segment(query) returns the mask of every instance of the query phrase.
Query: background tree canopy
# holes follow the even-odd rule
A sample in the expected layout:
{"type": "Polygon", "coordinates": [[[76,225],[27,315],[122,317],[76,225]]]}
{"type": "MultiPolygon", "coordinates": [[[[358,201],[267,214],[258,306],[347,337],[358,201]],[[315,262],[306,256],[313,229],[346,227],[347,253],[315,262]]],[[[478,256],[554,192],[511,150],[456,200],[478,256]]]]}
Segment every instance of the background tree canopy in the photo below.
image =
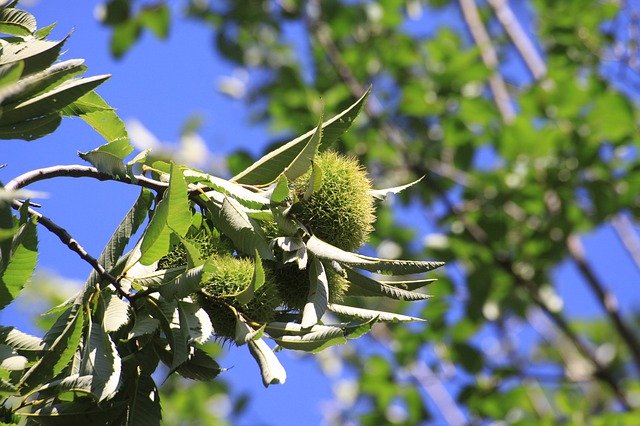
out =
{"type": "MultiPolygon", "coordinates": [[[[544,1],[512,2],[497,0],[343,2],[337,1],[222,2],[184,1],[175,3],[113,0],[97,7],[96,16],[110,32],[110,52],[126,63],[137,56],[136,43],[149,34],[172,41],[171,27],[192,26],[204,29],[218,55],[240,70],[219,83],[219,91],[243,102],[255,123],[268,125],[278,138],[270,149],[317,126],[318,117],[343,112],[372,85],[372,92],[357,122],[336,141],[339,150],[356,157],[365,165],[377,187],[392,187],[426,177],[380,207],[374,232],[362,253],[383,257],[445,260],[448,264],[427,291],[434,297],[420,304],[384,300],[351,301],[359,307],[425,317],[426,324],[376,324],[365,338],[321,351],[319,363],[335,386],[335,401],[325,413],[328,423],[359,422],[363,424],[480,423],[498,419],[517,424],[559,423],[634,424],[640,393],[640,345],[636,283],[640,276],[640,241],[635,223],[640,202],[636,192],[640,179],[637,148],[640,12],[632,1],[544,1]],[[342,375],[331,376],[335,363],[342,363],[342,375]]],[[[161,388],[165,420],[205,418],[221,422],[218,412],[207,411],[205,401],[213,394],[225,394],[228,386],[223,373],[211,384],[170,380],[161,388]]],[[[239,142],[238,151],[225,157],[229,176],[237,175],[259,157],[253,149],[239,142]]],[[[239,398],[231,416],[241,416],[247,401],[239,398]]],[[[185,136],[196,134],[198,125],[193,121],[185,125],[185,136]]]]}

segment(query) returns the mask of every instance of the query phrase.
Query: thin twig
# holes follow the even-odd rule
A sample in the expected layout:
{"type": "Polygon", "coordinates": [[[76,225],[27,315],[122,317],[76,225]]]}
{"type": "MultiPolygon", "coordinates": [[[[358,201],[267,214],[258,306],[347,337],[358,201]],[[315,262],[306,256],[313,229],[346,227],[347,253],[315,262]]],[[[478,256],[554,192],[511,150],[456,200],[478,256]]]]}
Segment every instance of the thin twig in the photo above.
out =
{"type": "Polygon", "coordinates": [[[499,71],[498,67],[499,63],[497,54],[486,29],[480,17],[477,5],[474,0],[458,0],[464,20],[468,28],[475,43],[479,48],[482,60],[485,65],[492,73],[489,79],[489,86],[495,102],[503,120],[507,124],[513,122],[516,116],[515,110],[508,93],[506,85],[499,71]]]}
{"type": "Polygon", "coordinates": [[[488,2],[493,9],[498,20],[513,43],[535,80],[539,80],[546,74],[547,70],[546,66],[540,55],[531,40],[527,35],[517,18],[510,7],[507,0],[488,0],[488,2]]]}
{"type": "Polygon", "coordinates": [[[640,269],[640,239],[634,225],[627,215],[621,213],[613,216],[611,223],[614,230],[617,236],[633,261],[638,269],[640,269]]]}
{"type": "Polygon", "coordinates": [[[637,369],[640,371],[640,342],[635,333],[628,326],[622,318],[615,295],[608,291],[603,283],[598,278],[595,272],[587,261],[583,244],[578,236],[574,234],[569,236],[567,240],[567,246],[569,254],[594,294],[628,348],[634,360],[637,369]]]}
{"type": "MultiPolygon", "coordinates": [[[[61,242],[71,250],[79,255],[81,259],[85,261],[91,265],[101,278],[113,285],[118,293],[123,297],[129,299],[130,295],[122,289],[119,281],[105,270],[103,266],[99,263],[97,259],[92,256],[71,236],[67,230],[58,225],[49,218],[34,210],[29,207],[28,212],[32,217],[36,218],[37,222],[59,238],[61,242]]],[[[21,208],[23,203],[19,201],[14,201],[12,205],[17,210],[21,208]]]]}

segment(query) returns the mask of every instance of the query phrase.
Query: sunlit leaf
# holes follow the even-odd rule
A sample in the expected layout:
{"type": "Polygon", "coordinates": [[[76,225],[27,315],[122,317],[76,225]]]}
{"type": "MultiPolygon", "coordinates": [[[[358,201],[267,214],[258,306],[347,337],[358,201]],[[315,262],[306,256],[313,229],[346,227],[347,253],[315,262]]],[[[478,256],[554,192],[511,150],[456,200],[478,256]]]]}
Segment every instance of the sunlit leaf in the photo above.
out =
{"type": "Polygon", "coordinates": [[[103,324],[104,328],[104,331],[108,333],[117,331],[129,322],[130,310],[130,305],[115,294],[112,294],[106,301],[103,324]]]}
{"type": "Polygon", "coordinates": [[[377,319],[384,322],[403,322],[424,321],[423,319],[416,317],[393,313],[367,309],[354,307],[332,303],[328,304],[328,310],[339,315],[357,319],[368,320],[377,319]]]}
{"type": "Polygon", "coordinates": [[[386,199],[389,195],[398,193],[416,184],[421,181],[424,177],[424,176],[410,183],[400,186],[382,189],[372,190],[369,192],[373,197],[377,199],[382,200],[386,199]]]}
{"type": "Polygon", "coordinates": [[[264,386],[267,387],[272,384],[283,384],[286,380],[286,371],[273,352],[262,338],[257,340],[250,340],[248,343],[249,349],[251,354],[257,362],[260,369],[264,386]]]}
{"type": "Polygon", "coordinates": [[[8,259],[2,259],[4,265],[2,270],[0,270],[0,308],[2,308],[11,302],[20,292],[32,275],[35,268],[37,257],[37,248],[38,242],[36,234],[36,224],[32,221],[26,221],[17,231],[12,240],[8,259]]]}
{"type": "Polygon", "coordinates": [[[309,282],[309,293],[306,304],[303,309],[301,324],[304,327],[310,327],[319,322],[326,310],[329,298],[328,280],[322,262],[313,256],[308,266],[309,282]]]}
{"type": "Polygon", "coordinates": [[[32,34],[37,28],[37,23],[35,17],[29,13],[15,8],[0,8],[0,32],[2,33],[23,36],[32,34]]]}
{"type": "MultiPolygon", "coordinates": [[[[242,172],[231,179],[236,182],[256,185],[267,184],[274,181],[291,163],[300,153],[305,147],[312,136],[316,133],[316,129],[314,129],[288,143],[264,156],[242,172]]],[[[341,113],[322,124],[323,133],[321,150],[329,146],[349,128],[361,110],[370,92],[370,88],[365,94],[352,105],[341,113]]]]}

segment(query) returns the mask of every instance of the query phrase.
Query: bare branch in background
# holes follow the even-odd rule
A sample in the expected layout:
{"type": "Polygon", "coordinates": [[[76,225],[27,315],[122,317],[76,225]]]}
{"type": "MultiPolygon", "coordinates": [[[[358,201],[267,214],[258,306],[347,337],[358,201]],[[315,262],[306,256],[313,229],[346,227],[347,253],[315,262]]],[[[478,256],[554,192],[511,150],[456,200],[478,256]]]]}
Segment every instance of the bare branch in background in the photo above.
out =
{"type": "Polygon", "coordinates": [[[622,318],[615,295],[608,290],[598,278],[586,257],[584,247],[580,239],[577,235],[570,235],[567,241],[568,252],[600,304],[625,343],[633,357],[637,368],[640,372],[640,343],[634,331],[629,328],[622,318]]]}
{"type": "Polygon", "coordinates": [[[531,40],[527,35],[517,18],[510,7],[507,0],[490,0],[488,1],[493,10],[498,20],[513,43],[535,80],[540,80],[547,73],[547,68],[543,60],[531,40]]]}
{"type": "Polygon", "coordinates": [[[458,0],[464,19],[475,43],[480,50],[481,57],[485,65],[492,73],[489,79],[489,85],[495,102],[503,120],[507,124],[513,122],[516,116],[516,113],[505,83],[498,69],[499,62],[497,54],[485,27],[481,20],[477,5],[474,0],[458,0]]]}
{"type": "MultiPolygon", "coordinates": [[[[415,360],[417,361],[407,368],[407,372],[430,398],[441,413],[447,424],[456,426],[460,426],[469,424],[467,417],[460,408],[440,379],[423,360],[415,360]]],[[[391,344],[393,338],[392,333],[386,324],[378,324],[372,331],[372,337],[389,351],[393,351],[391,344]]]]}
{"type": "Polygon", "coordinates": [[[640,237],[637,232],[633,223],[626,214],[620,213],[612,218],[611,224],[619,239],[638,269],[640,269],[640,237]]]}

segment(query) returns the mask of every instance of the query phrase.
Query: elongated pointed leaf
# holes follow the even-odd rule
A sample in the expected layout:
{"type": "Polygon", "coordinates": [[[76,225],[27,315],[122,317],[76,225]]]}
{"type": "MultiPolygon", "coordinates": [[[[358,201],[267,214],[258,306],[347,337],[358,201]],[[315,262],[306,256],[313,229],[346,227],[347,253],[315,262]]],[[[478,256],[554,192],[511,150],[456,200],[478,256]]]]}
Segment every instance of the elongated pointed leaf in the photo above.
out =
{"type": "Polygon", "coordinates": [[[262,261],[257,251],[256,250],[254,258],[255,260],[254,265],[254,271],[250,285],[246,288],[240,293],[236,296],[236,300],[241,304],[247,304],[252,300],[254,295],[256,291],[260,289],[265,282],[265,274],[264,269],[262,265],[262,261]]]}
{"type": "Polygon", "coordinates": [[[271,194],[270,198],[272,203],[277,204],[281,203],[286,200],[289,196],[289,183],[286,175],[282,173],[279,177],[271,194]]]}
{"type": "Polygon", "coordinates": [[[288,179],[289,181],[293,181],[308,171],[312,164],[315,156],[318,151],[322,137],[322,120],[321,118],[312,136],[302,150],[286,168],[283,173],[288,179]]]}
{"type": "Polygon", "coordinates": [[[365,320],[370,320],[377,319],[384,322],[407,322],[426,321],[421,318],[403,315],[400,314],[368,309],[354,307],[337,304],[328,304],[328,310],[342,316],[345,316],[351,318],[365,320]]]}
{"type": "Polygon", "coordinates": [[[145,314],[146,315],[138,315],[135,320],[134,325],[127,335],[127,340],[128,340],[145,335],[149,335],[154,333],[158,329],[160,325],[160,321],[157,319],[145,314]]]}
{"type": "Polygon", "coordinates": [[[283,348],[294,350],[298,350],[307,352],[316,353],[331,346],[347,343],[347,339],[344,335],[343,331],[339,329],[340,332],[337,336],[330,332],[319,331],[317,332],[311,332],[303,335],[285,336],[279,338],[275,338],[276,343],[283,348]]]}
{"type": "Polygon", "coordinates": [[[29,141],[35,140],[54,132],[59,126],[62,119],[60,115],[57,112],[28,120],[23,122],[0,126],[0,139],[4,140],[19,139],[29,141]]]}
{"type": "Polygon", "coordinates": [[[111,75],[101,75],[97,76],[68,81],[53,89],[42,94],[24,101],[7,105],[3,108],[3,113],[0,117],[0,125],[4,126],[25,121],[49,114],[58,111],[72,102],[94,89],[108,79],[111,75]]]}
{"type": "Polygon", "coordinates": [[[307,187],[303,196],[304,199],[307,200],[311,197],[313,193],[319,190],[322,186],[323,172],[321,167],[315,163],[312,164],[312,169],[307,187]]]}
{"type": "Polygon", "coordinates": [[[147,375],[142,375],[136,378],[135,390],[132,392],[129,400],[126,425],[129,426],[159,426],[162,418],[161,414],[160,397],[159,392],[152,378],[147,375]]]}
{"type": "Polygon", "coordinates": [[[74,304],[68,308],[56,321],[53,326],[45,335],[43,341],[45,348],[45,353],[25,374],[22,378],[18,386],[20,389],[30,390],[49,381],[63,370],[68,365],[75,353],[80,341],[82,334],[83,318],[84,320],[83,310],[80,304],[74,304]]]}
{"type": "Polygon", "coordinates": [[[261,208],[269,205],[270,200],[258,192],[252,191],[238,184],[221,178],[197,171],[188,168],[185,172],[185,177],[190,183],[198,182],[202,183],[222,194],[232,197],[242,204],[250,208],[261,208]]]}
{"type": "Polygon", "coordinates": [[[198,304],[194,303],[188,299],[183,299],[178,302],[186,320],[188,331],[188,341],[200,344],[204,344],[212,335],[214,330],[210,317],[198,304]]]}
{"type": "Polygon", "coordinates": [[[82,59],[74,59],[58,63],[42,71],[28,76],[19,80],[14,83],[4,87],[0,91],[0,104],[5,105],[27,99],[39,93],[44,93],[51,90],[69,79],[82,73],[86,70],[82,59]]]}
{"type": "Polygon", "coordinates": [[[257,362],[260,369],[264,387],[267,387],[272,384],[283,384],[286,380],[286,371],[273,352],[262,338],[257,340],[250,340],[248,343],[249,349],[251,354],[257,362]]]}
{"type": "Polygon", "coordinates": [[[24,62],[20,61],[0,66],[0,90],[11,84],[17,82],[22,74],[24,67],[24,62]]]}
{"type": "MultiPolygon", "coordinates": [[[[94,91],[90,91],[61,110],[63,115],[72,116],[77,116],[82,119],[101,135],[103,136],[108,143],[120,141],[129,141],[128,134],[124,123],[117,114],[115,110],[94,91]]],[[[132,152],[130,151],[123,155],[118,155],[121,160],[132,152]]]]}
{"type": "Polygon", "coordinates": [[[167,300],[174,299],[181,299],[197,291],[200,287],[202,275],[205,269],[205,265],[201,265],[187,270],[179,275],[171,282],[161,286],[158,289],[161,295],[167,300]]]}
{"type": "Polygon", "coordinates": [[[311,252],[322,259],[326,259],[350,266],[356,268],[376,272],[381,271],[385,271],[398,274],[413,274],[425,272],[432,270],[444,265],[444,262],[428,261],[395,260],[383,259],[365,256],[345,251],[331,245],[321,240],[313,235],[307,242],[307,248],[311,252]]]}
{"type": "Polygon", "coordinates": [[[310,327],[318,323],[325,313],[329,298],[328,281],[323,264],[318,258],[313,257],[310,262],[308,267],[309,273],[309,293],[306,305],[304,305],[301,323],[302,327],[310,327]]]}
{"type": "Polygon", "coordinates": [[[236,248],[243,253],[248,254],[252,254],[257,251],[262,259],[270,260],[274,260],[274,256],[260,230],[258,225],[249,217],[235,201],[227,197],[225,197],[219,212],[212,212],[215,224],[218,229],[232,240],[236,248]]]}
{"type": "Polygon", "coordinates": [[[414,300],[425,300],[431,297],[430,295],[409,291],[396,287],[387,285],[359,273],[350,268],[345,266],[344,269],[347,275],[350,285],[346,295],[357,296],[377,296],[388,297],[393,299],[413,301],[414,300]]]}
{"type": "Polygon", "coordinates": [[[204,351],[196,347],[192,347],[192,352],[187,361],[186,361],[176,370],[178,374],[186,378],[204,381],[209,381],[215,379],[222,370],[219,364],[204,351]]]}
{"type": "Polygon", "coordinates": [[[37,354],[41,353],[45,346],[42,339],[22,332],[12,327],[0,327],[0,343],[6,344],[22,354],[28,355],[29,353],[33,353],[37,354]]]}
{"type": "MultiPolygon", "coordinates": [[[[122,254],[131,237],[145,220],[153,199],[152,193],[143,187],[139,196],[118,226],[110,238],[99,258],[98,261],[106,270],[111,270],[115,265],[118,259],[122,254]]],[[[90,279],[95,284],[99,278],[95,270],[91,275],[90,279]]]]}
{"type": "Polygon", "coordinates": [[[128,323],[130,318],[131,308],[127,302],[121,299],[113,293],[106,301],[103,324],[105,332],[110,333],[118,330],[128,323]]]}
{"type": "Polygon", "coordinates": [[[0,309],[4,307],[12,301],[20,292],[30,278],[34,271],[37,259],[37,247],[36,224],[31,221],[26,221],[18,230],[13,238],[8,259],[3,259],[4,269],[0,271],[0,309]]]}
{"type": "Polygon", "coordinates": [[[438,280],[436,279],[427,279],[405,280],[385,280],[377,279],[380,283],[391,286],[400,288],[406,290],[412,291],[423,287],[438,280]]]}
{"type": "Polygon", "coordinates": [[[144,287],[158,287],[172,282],[181,274],[185,272],[185,267],[183,266],[178,267],[148,272],[143,273],[137,269],[131,269],[127,272],[126,277],[127,279],[132,281],[136,285],[144,287]]]}
{"type": "Polygon", "coordinates": [[[29,13],[15,8],[0,8],[0,33],[11,34],[21,36],[29,35],[36,31],[37,27],[37,23],[35,17],[29,13]]]}
{"type": "Polygon", "coordinates": [[[59,41],[53,41],[33,39],[17,43],[7,43],[2,45],[2,55],[0,55],[0,65],[10,64],[21,61],[25,62],[22,75],[27,75],[44,70],[52,64],[58,57],[62,47],[68,37],[64,39],[59,41]]]}
{"type": "MultiPolygon", "coordinates": [[[[297,156],[299,155],[315,132],[314,129],[273,151],[264,156],[242,172],[232,178],[232,181],[245,184],[260,185],[268,184],[278,178],[297,156]]],[[[363,107],[370,92],[370,87],[365,94],[352,105],[341,113],[322,124],[323,133],[322,144],[319,149],[322,150],[329,146],[349,128],[363,107]]]]}
{"type": "Polygon", "coordinates": [[[424,177],[424,176],[410,183],[403,185],[395,187],[390,188],[373,190],[369,191],[370,195],[379,200],[383,200],[387,198],[390,194],[396,194],[416,184],[421,181],[424,177]]]}
{"type": "Polygon", "coordinates": [[[169,187],[165,192],[162,199],[158,204],[145,233],[141,247],[142,256],[140,262],[145,265],[149,265],[158,260],[168,252],[170,248],[170,236],[172,231],[176,232],[180,237],[185,235],[191,223],[191,212],[189,206],[187,192],[187,187],[182,172],[179,167],[172,164],[171,167],[169,187]]]}
{"type": "Polygon", "coordinates": [[[89,322],[89,329],[82,356],[82,361],[80,367],[80,375],[92,376],[91,387],[91,393],[96,396],[98,401],[102,401],[113,395],[117,390],[119,385],[122,366],[122,362],[118,353],[115,345],[107,333],[103,328],[102,324],[89,322]]]}

